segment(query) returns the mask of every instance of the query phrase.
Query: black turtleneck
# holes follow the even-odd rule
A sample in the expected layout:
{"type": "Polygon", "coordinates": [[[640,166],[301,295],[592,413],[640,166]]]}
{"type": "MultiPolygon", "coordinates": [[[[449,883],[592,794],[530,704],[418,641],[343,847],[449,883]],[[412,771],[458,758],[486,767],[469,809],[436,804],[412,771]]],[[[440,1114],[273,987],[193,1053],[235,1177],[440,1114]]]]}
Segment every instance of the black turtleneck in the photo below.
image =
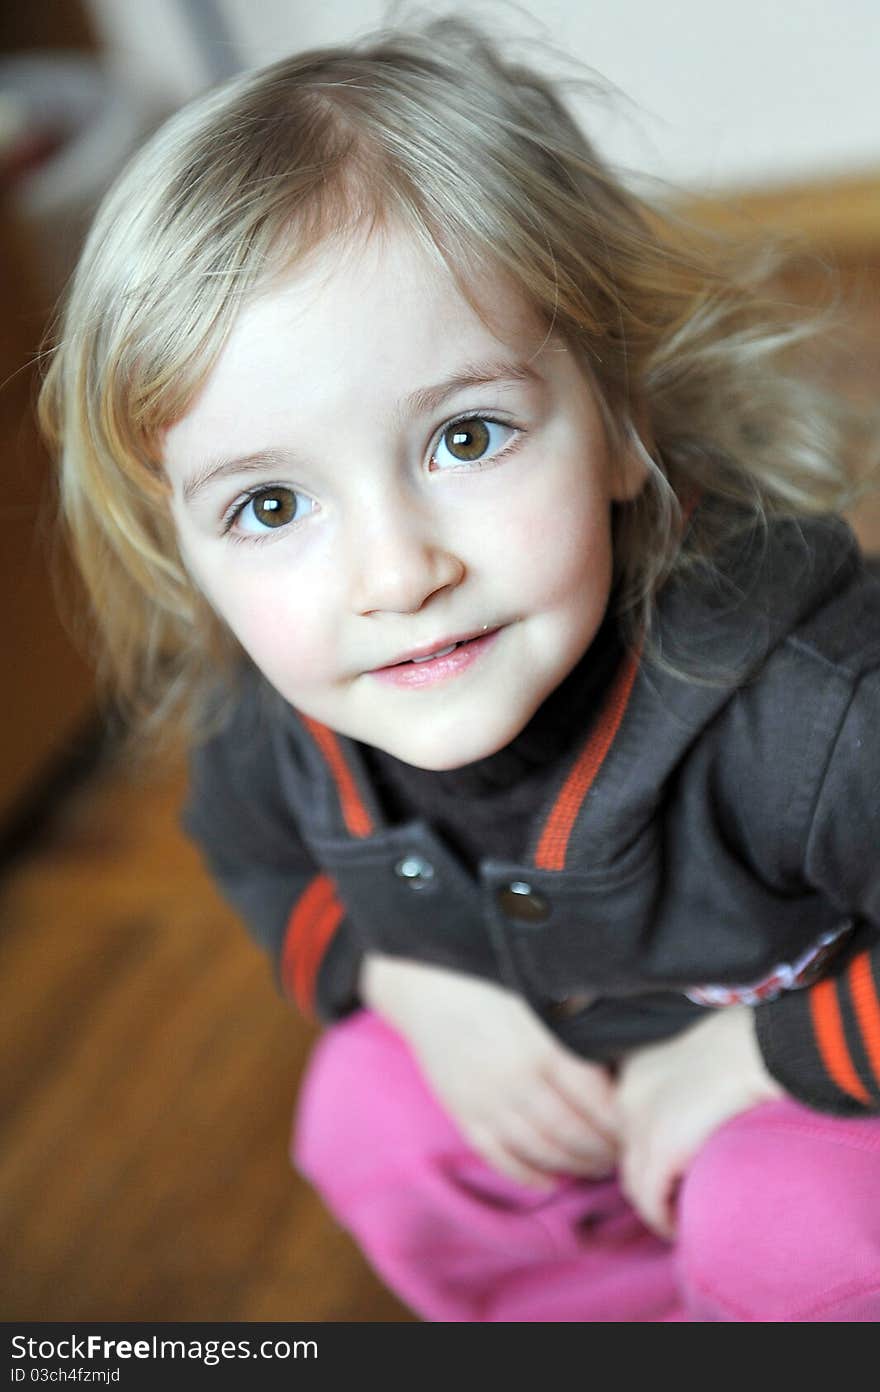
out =
{"type": "Polygon", "coordinates": [[[609,613],[584,657],[543,703],[522,731],[503,749],[471,764],[448,771],[425,770],[409,765],[382,751],[363,745],[362,752],[383,810],[391,823],[420,819],[429,822],[474,874],[481,859],[524,860],[530,831],[536,812],[548,801],[554,780],[577,747],[585,740],[623,653],[616,623],[609,613]]]}

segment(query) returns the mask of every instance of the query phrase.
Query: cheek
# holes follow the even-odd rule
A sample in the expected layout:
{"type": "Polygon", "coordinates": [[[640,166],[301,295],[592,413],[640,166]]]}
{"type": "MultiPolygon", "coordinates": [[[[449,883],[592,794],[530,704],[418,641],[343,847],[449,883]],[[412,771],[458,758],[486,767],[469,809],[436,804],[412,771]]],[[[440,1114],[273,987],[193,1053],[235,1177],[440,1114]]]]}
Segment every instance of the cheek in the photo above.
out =
{"type": "Polygon", "coordinates": [[[496,550],[498,561],[521,587],[525,597],[550,606],[561,604],[576,597],[579,602],[593,589],[604,604],[611,572],[610,519],[608,505],[598,498],[592,505],[578,503],[567,509],[548,509],[537,504],[520,512],[510,519],[496,550]]]}
{"type": "Polygon", "coordinates": [[[317,615],[304,613],[300,608],[293,612],[280,605],[265,604],[255,607],[251,606],[237,615],[231,624],[242,645],[266,676],[289,693],[294,687],[320,683],[332,675],[334,668],[334,648],[329,639],[327,627],[319,622],[317,615]]]}
{"type": "Polygon", "coordinates": [[[247,571],[233,560],[222,567],[194,570],[194,577],[214,610],[232,632],[260,670],[276,685],[320,681],[332,670],[334,624],[326,606],[315,602],[309,595],[320,593],[319,589],[284,574],[281,567],[256,568],[247,560],[247,571]]]}

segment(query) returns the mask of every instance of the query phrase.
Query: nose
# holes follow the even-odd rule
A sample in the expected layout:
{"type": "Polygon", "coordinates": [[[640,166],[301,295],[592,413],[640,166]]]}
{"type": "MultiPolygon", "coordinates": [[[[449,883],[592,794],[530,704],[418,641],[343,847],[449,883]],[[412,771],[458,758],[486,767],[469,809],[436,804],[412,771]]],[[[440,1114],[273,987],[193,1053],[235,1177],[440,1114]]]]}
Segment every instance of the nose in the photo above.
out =
{"type": "Polygon", "coordinates": [[[355,535],[350,538],[355,561],[352,584],[352,607],[360,616],[383,612],[416,613],[433,596],[446,589],[456,587],[464,577],[465,565],[453,546],[441,537],[438,530],[417,506],[408,507],[398,502],[394,509],[382,508],[380,517],[369,520],[362,517],[355,535]]]}

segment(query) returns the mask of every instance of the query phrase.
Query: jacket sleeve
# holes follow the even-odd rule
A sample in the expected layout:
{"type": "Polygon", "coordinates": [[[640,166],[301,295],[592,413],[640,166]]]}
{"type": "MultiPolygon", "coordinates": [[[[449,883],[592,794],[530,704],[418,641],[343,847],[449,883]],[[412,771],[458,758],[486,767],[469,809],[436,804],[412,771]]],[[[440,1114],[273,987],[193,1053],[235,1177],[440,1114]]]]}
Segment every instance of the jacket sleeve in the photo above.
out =
{"type": "Polygon", "coordinates": [[[280,987],[303,1011],[328,1021],[339,1018],[358,1006],[356,985],[362,950],[331,878],[317,866],[304,845],[291,810],[284,797],[270,741],[237,713],[227,727],[191,754],[189,795],[182,815],[182,827],[199,848],[208,869],[224,897],[232,905],[273,962],[280,987]]]}
{"type": "Polygon", "coordinates": [[[756,1010],[757,1035],[767,1066],[791,1095],[818,1110],[854,1115],[880,1110],[880,822],[880,673],[872,671],[859,680],[836,738],[815,807],[806,848],[806,873],[811,884],[857,925],[853,949],[835,963],[834,972],[807,989],[789,992],[756,1010]]]}

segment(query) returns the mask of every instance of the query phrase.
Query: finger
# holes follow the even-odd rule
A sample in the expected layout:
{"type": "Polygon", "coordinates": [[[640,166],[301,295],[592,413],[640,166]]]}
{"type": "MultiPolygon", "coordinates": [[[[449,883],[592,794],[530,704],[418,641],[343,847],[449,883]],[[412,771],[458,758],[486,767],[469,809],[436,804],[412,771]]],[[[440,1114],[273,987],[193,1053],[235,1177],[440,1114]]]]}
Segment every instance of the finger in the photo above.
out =
{"type": "Polygon", "coordinates": [[[493,1134],[481,1132],[475,1129],[469,1133],[467,1138],[474,1149],[486,1163],[504,1177],[530,1188],[549,1192],[557,1186],[557,1180],[545,1169],[528,1161],[510,1149],[493,1134]]]}
{"type": "Polygon", "coordinates": [[[615,1148],[617,1137],[617,1117],[613,1080],[604,1068],[579,1058],[560,1047],[549,1058],[545,1073],[551,1084],[573,1109],[601,1134],[609,1145],[615,1148]]]}
{"type": "Polygon", "coordinates": [[[511,1114],[504,1117],[496,1134],[498,1141],[521,1162],[535,1169],[555,1175],[578,1175],[591,1178],[609,1175],[614,1166],[604,1154],[595,1158],[576,1153],[563,1145],[553,1136],[546,1134],[525,1115],[511,1114]]]}
{"type": "Polygon", "coordinates": [[[651,1155],[647,1148],[632,1148],[625,1152],[620,1165],[620,1185],[625,1195],[648,1228],[666,1240],[673,1240],[675,1235],[674,1199],[680,1177],[674,1166],[651,1155]]]}
{"type": "Polygon", "coordinates": [[[574,1173],[597,1177],[610,1175],[616,1164],[616,1147],[598,1128],[570,1103],[568,1099],[548,1085],[534,1091],[522,1102],[523,1113],[536,1132],[546,1141],[558,1149],[560,1159],[574,1173]]]}

